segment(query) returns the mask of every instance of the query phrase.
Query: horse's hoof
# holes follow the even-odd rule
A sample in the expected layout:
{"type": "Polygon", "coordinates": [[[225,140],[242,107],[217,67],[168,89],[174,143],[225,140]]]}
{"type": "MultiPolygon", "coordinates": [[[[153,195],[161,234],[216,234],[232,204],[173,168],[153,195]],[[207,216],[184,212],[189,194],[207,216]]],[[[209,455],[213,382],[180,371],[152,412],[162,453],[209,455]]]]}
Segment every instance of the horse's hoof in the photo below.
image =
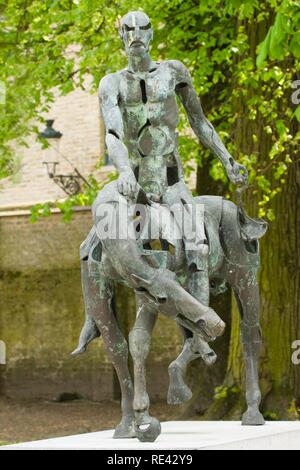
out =
{"type": "Polygon", "coordinates": [[[184,384],[183,385],[174,387],[169,387],[167,398],[167,402],[168,404],[177,405],[181,404],[191,399],[192,397],[192,392],[188,386],[184,384]]]}
{"type": "Polygon", "coordinates": [[[249,426],[257,426],[264,425],[265,421],[262,414],[261,414],[257,408],[253,409],[250,408],[243,414],[242,419],[242,425],[249,426]]]}
{"type": "Polygon", "coordinates": [[[121,422],[116,426],[113,437],[115,439],[119,439],[132,438],[136,437],[136,435],[134,427],[134,417],[132,416],[127,416],[122,418],[121,422]]]}
{"type": "Polygon", "coordinates": [[[135,422],[135,430],[136,436],[139,440],[141,442],[154,442],[160,434],[161,432],[161,426],[159,421],[155,418],[148,416],[137,422],[135,422]]]}

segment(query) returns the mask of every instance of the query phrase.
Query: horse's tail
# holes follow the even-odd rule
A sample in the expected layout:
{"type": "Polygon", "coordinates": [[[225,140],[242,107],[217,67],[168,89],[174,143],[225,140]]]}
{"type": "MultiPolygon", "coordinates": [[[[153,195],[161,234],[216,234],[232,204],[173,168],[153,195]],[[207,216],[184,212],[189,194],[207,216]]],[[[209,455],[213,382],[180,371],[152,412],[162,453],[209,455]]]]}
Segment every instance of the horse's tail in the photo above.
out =
{"type": "Polygon", "coordinates": [[[101,307],[98,301],[99,296],[96,291],[97,287],[97,280],[95,276],[90,272],[88,259],[84,257],[81,261],[81,275],[82,287],[84,303],[85,315],[85,319],[84,324],[81,331],[77,348],[71,353],[72,356],[76,356],[86,351],[88,344],[96,338],[100,336],[100,331],[96,323],[95,318],[96,309],[101,307]]]}
{"type": "Polygon", "coordinates": [[[81,280],[84,303],[85,315],[85,321],[81,331],[77,348],[70,355],[76,356],[85,352],[87,347],[90,342],[99,337],[101,333],[96,321],[100,314],[103,307],[103,301],[106,300],[111,303],[111,309],[114,313],[114,292],[112,284],[105,279],[100,273],[99,264],[101,262],[102,252],[101,243],[96,234],[94,226],[80,248],[81,268],[81,280]],[[105,299],[100,294],[101,290],[105,299]]]}
{"type": "Polygon", "coordinates": [[[71,351],[71,356],[75,357],[85,352],[89,343],[101,335],[101,334],[98,328],[94,319],[86,316],[85,321],[85,322],[81,331],[77,348],[72,352],[71,351]]]}

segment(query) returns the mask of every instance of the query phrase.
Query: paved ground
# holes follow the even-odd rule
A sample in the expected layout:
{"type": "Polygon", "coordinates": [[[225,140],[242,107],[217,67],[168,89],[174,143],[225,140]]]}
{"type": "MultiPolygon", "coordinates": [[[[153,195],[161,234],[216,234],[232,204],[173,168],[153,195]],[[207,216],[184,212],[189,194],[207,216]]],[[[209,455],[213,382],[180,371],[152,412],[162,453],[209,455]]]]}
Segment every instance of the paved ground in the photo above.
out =
{"type": "MultiPolygon", "coordinates": [[[[240,421],[173,421],[162,423],[162,432],[155,442],[140,442],[136,439],[126,439],[116,440],[112,438],[113,434],[112,430],[97,432],[24,443],[1,447],[1,450],[90,450],[111,450],[110,459],[116,457],[115,450],[133,450],[138,451],[148,449],[155,450],[157,456],[160,449],[179,450],[275,450],[300,450],[300,421],[281,422],[277,421],[268,422],[263,426],[242,426],[240,421]]],[[[139,459],[149,463],[149,456],[140,454],[139,459]]],[[[185,456],[185,464],[190,460],[188,452],[185,456]]]]}
{"type": "MultiPolygon", "coordinates": [[[[81,400],[60,403],[47,401],[17,401],[10,399],[0,398],[0,444],[20,442],[92,432],[113,428],[120,421],[120,407],[118,401],[93,402],[81,400]]],[[[179,407],[168,406],[165,402],[158,402],[151,405],[151,414],[163,421],[178,419],[179,407]]]]}

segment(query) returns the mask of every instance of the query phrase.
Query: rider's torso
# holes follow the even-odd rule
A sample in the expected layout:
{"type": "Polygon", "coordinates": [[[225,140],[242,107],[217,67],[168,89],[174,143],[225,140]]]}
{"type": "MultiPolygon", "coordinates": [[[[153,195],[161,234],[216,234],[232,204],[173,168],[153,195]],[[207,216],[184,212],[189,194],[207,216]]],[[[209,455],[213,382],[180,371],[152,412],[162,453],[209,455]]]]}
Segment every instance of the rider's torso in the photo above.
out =
{"type": "Polygon", "coordinates": [[[177,166],[175,155],[177,151],[177,143],[176,128],[178,124],[178,110],[175,91],[176,79],[172,70],[168,65],[168,61],[157,65],[155,69],[144,74],[136,74],[123,69],[120,73],[119,90],[119,106],[122,114],[125,139],[125,143],[128,149],[131,164],[137,175],[139,183],[147,192],[161,195],[168,185],[168,168],[177,166]]]}

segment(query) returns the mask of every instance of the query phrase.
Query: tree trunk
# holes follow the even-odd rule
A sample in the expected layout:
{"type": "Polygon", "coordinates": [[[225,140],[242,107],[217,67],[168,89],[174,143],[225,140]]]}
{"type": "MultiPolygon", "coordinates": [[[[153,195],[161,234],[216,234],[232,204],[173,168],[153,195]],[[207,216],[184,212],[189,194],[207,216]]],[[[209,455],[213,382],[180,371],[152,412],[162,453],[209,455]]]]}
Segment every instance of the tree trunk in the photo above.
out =
{"type": "MultiPolygon", "coordinates": [[[[261,242],[261,268],[259,276],[261,299],[261,323],[263,338],[260,366],[260,381],[262,393],[261,409],[266,419],[300,419],[300,365],[293,364],[292,359],[293,350],[292,345],[294,341],[300,339],[299,277],[300,255],[299,233],[300,225],[299,196],[300,166],[296,155],[291,155],[292,161],[282,192],[273,199],[272,204],[276,219],[269,227],[268,233],[261,242]]],[[[239,315],[234,301],[232,311],[231,337],[226,377],[223,386],[205,415],[205,419],[239,419],[245,408],[244,366],[239,331],[239,315]]],[[[237,107],[240,118],[234,133],[235,142],[240,150],[244,153],[258,152],[261,168],[265,162],[269,162],[270,141],[263,132],[263,121],[247,121],[247,113],[242,113],[243,102],[238,102],[237,107]],[[258,137],[257,144],[253,143],[252,134],[258,137]]],[[[256,47],[265,35],[262,26],[251,24],[247,26],[251,52],[255,54],[256,47]]],[[[260,195],[246,195],[245,206],[251,214],[257,214],[260,195]]],[[[289,106],[289,97],[282,97],[282,106],[289,106]]]]}
{"type": "MultiPolygon", "coordinates": [[[[261,303],[261,324],[263,336],[263,345],[260,364],[260,381],[262,393],[262,400],[261,409],[266,419],[299,419],[300,403],[300,366],[292,362],[293,342],[300,339],[299,277],[300,247],[298,238],[299,234],[300,217],[298,201],[299,195],[300,169],[299,162],[292,165],[282,194],[274,200],[273,207],[277,216],[275,222],[270,226],[269,231],[261,245],[261,262],[260,281],[261,303]]],[[[206,415],[206,418],[239,419],[245,407],[244,392],[244,369],[239,331],[239,316],[235,303],[233,309],[230,347],[226,377],[224,383],[223,389],[206,415]]]]}
{"type": "MultiPolygon", "coordinates": [[[[292,162],[281,193],[274,198],[271,206],[277,218],[270,225],[267,234],[261,242],[261,270],[259,275],[261,299],[261,322],[263,341],[260,365],[260,374],[262,394],[261,409],[266,419],[299,419],[300,403],[300,365],[294,365],[292,361],[292,343],[300,337],[299,283],[300,247],[298,238],[300,231],[299,197],[300,171],[299,160],[291,153],[292,162]]],[[[238,419],[245,407],[244,393],[239,393],[240,388],[244,389],[244,370],[239,331],[239,317],[235,303],[233,311],[230,348],[223,397],[227,403],[223,417],[238,419]]],[[[263,131],[264,121],[247,121],[246,114],[240,113],[242,117],[239,121],[235,134],[235,139],[238,146],[244,153],[258,152],[262,167],[270,162],[269,153],[271,146],[270,140],[263,131]],[[258,138],[257,144],[253,144],[251,137],[255,133],[258,138]]],[[[269,24],[256,24],[252,23],[247,26],[250,42],[251,54],[255,55],[256,47],[264,37],[269,24]]],[[[260,195],[249,194],[246,198],[246,207],[252,214],[256,212],[260,195]]],[[[282,107],[288,106],[290,97],[282,97],[282,107]]],[[[294,121],[292,135],[296,134],[297,125],[294,121]]]]}

